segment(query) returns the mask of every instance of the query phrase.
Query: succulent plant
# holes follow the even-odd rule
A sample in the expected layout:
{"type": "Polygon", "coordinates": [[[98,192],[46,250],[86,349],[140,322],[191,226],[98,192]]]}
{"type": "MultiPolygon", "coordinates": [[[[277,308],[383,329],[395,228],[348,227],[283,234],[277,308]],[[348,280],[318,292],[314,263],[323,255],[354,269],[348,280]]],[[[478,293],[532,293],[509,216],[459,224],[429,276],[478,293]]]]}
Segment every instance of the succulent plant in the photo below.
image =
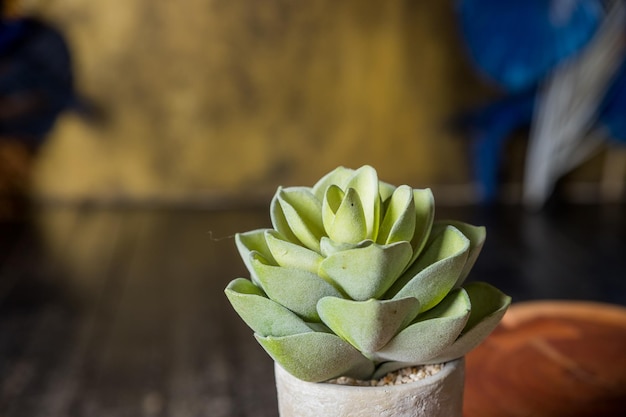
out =
{"type": "Polygon", "coordinates": [[[360,379],[378,378],[388,372],[408,366],[444,362],[461,357],[480,343],[496,326],[510,303],[510,298],[489,284],[478,282],[463,284],[484,243],[486,229],[455,221],[434,221],[434,199],[430,189],[413,189],[407,185],[395,186],[379,180],[375,168],[364,166],[356,170],[340,167],[327,174],[312,187],[279,187],[271,202],[270,215],[273,228],[255,230],[235,235],[236,245],[252,279],[236,278],[226,286],[225,292],[234,309],[254,332],[256,339],[272,358],[291,374],[305,381],[319,382],[342,376],[360,379]]]}

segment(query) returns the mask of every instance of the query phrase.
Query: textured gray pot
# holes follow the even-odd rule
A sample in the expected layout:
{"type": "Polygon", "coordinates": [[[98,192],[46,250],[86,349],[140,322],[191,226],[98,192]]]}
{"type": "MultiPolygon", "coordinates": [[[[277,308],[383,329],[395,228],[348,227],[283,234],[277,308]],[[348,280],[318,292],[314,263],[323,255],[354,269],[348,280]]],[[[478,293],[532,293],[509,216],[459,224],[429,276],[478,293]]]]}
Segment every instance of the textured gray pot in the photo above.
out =
{"type": "Polygon", "coordinates": [[[434,375],[422,380],[407,384],[383,387],[369,387],[349,386],[325,383],[312,383],[299,380],[276,364],[275,371],[280,417],[462,417],[462,411],[464,380],[464,357],[447,363],[441,371],[434,375]]]}

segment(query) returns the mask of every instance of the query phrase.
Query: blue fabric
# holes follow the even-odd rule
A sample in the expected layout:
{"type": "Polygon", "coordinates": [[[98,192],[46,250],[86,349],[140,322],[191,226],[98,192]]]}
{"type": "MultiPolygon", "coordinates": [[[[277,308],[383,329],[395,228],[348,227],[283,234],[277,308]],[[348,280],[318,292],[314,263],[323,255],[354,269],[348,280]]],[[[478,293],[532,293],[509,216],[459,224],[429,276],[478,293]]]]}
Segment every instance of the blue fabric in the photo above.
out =
{"type": "Polygon", "coordinates": [[[532,89],[520,93],[508,95],[465,116],[464,127],[470,130],[473,140],[472,144],[474,177],[480,188],[480,197],[482,202],[493,202],[497,197],[500,160],[506,144],[512,133],[521,128],[530,126],[532,120],[536,98],[536,91],[532,89]]]}
{"type": "Polygon", "coordinates": [[[608,129],[611,139],[626,144],[626,59],[621,65],[612,84],[605,97],[599,109],[599,123],[603,126],[608,129]]]}
{"type": "Polygon", "coordinates": [[[605,13],[600,0],[460,0],[458,6],[461,29],[471,58],[482,74],[508,91],[520,91],[530,88],[542,78],[559,62],[575,53],[590,40],[595,33],[605,13]]]}

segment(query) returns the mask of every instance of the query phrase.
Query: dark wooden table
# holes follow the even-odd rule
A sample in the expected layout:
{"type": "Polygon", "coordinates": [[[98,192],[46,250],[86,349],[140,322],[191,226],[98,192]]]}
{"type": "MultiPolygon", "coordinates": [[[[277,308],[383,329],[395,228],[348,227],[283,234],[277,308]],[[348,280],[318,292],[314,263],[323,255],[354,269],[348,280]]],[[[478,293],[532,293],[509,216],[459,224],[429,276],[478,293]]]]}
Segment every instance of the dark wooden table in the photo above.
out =
{"type": "MultiPolygon", "coordinates": [[[[238,318],[223,295],[223,288],[231,278],[247,275],[234,247],[233,233],[269,225],[266,208],[217,211],[182,209],[110,209],[60,207],[39,209],[24,218],[0,221],[0,417],[123,416],[165,416],[260,417],[277,415],[271,360],[254,340],[249,329],[238,318]]],[[[565,206],[534,215],[514,206],[485,209],[470,207],[438,208],[437,218],[451,217],[488,226],[488,242],[470,278],[487,280],[512,295],[516,302],[545,299],[590,300],[626,306],[626,209],[622,206],[565,206]]]]}

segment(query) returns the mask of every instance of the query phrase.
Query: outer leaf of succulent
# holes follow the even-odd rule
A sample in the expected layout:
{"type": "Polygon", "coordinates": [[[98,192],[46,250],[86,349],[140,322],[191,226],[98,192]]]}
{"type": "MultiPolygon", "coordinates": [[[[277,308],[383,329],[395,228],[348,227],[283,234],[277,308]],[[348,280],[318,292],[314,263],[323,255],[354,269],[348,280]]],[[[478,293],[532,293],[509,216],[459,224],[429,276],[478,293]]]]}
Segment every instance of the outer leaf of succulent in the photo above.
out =
{"type": "Polygon", "coordinates": [[[237,278],[228,285],[225,292],[235,310],[255,333],[255,337],[272,358],[290,373],[303,380],[317,382],[344,375],[362,379],[374,377],[405,366],[448,361],[462,356],[475,347],[494,329],[510,303],[510,298],[489,284],[481,283],[463,284],[482,247],[486,229],[455,221],[434,222],[434,200],[430,189],[414,189],[405,185],[397,187],[381,181],[372,167],[364,166],[356,170],[339,167],[322,178],[312,187],[279,188],[271,203],[270,213],[273,228],[256,230],[236,235],[236,245],[252,279],[237,278]]]}

